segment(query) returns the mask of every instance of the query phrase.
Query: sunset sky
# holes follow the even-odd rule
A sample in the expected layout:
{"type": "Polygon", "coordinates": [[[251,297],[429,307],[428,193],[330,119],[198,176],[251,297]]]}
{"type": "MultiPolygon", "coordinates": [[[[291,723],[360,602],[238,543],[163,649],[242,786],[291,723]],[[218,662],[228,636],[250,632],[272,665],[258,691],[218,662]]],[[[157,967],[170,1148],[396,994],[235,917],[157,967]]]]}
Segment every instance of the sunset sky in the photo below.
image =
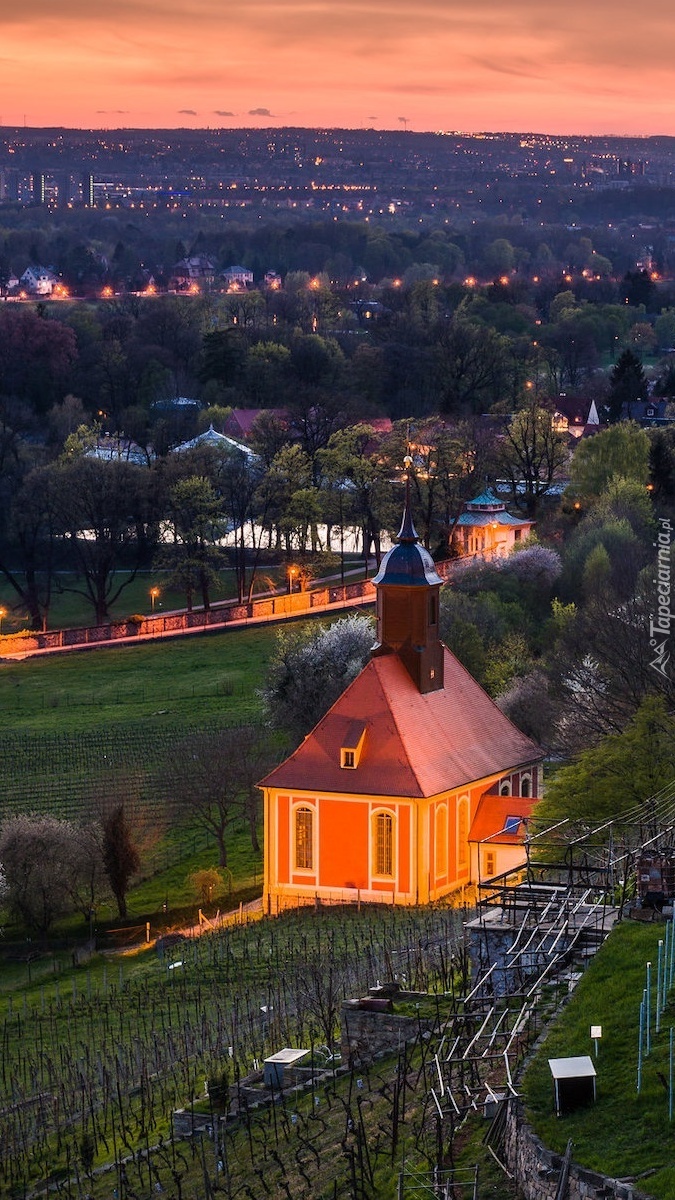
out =
{"type": "Polygon", "coordinates": [[[317,125],[435,130],[522,130],[561,133],[675,133],[675,9],[672,0],[654,0],[643,6],[625,0],[417,0],[149,0],[0,0],[0,125],[130,127],[317,125]]]}

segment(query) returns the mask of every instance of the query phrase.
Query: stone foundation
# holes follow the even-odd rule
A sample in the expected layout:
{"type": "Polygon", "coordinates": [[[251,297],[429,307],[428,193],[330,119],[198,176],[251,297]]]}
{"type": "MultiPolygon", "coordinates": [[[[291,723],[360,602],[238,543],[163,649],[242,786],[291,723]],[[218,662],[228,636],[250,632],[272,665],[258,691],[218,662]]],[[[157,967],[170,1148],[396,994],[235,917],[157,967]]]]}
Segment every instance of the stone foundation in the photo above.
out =
{"type": "MultiPolygon", "coordinates": [[[[556,1200],[563,1158],[545,1147],[525,1119],[522,1101],[510,1100],[508,1109],[505,1132],[505,1160],[509,1170],[516,1180],[525,1200],[556,1200]]],[[[570,1165],[568,1184],[565,1194],[566,1200],[651,1200],[647,1194],[638,1190],[630,1183],[608,1178],[579,1166],[572,1161],[570,1165]]]]}

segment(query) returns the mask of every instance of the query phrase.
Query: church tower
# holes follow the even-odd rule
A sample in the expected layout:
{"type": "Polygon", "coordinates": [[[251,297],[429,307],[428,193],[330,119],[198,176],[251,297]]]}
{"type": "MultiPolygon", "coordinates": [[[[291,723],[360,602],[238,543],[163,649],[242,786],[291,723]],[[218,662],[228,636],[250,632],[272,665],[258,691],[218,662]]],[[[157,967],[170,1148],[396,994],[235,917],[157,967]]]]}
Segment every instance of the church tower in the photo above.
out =
{"type": "Polygon", "coordinates": [[[428,552],[420,543],[411,515],[409,470],[412,460],[406,455],[405,464],[407,468],[405,505],[402,522],[395,545],[383,558],[379,571],[373,581],[377,590],[377,638],[373,651],[374,656],[397,653],[421,695],[444,687],[444,654],[439,635],[439,593],[443,583],[428,552]]]}

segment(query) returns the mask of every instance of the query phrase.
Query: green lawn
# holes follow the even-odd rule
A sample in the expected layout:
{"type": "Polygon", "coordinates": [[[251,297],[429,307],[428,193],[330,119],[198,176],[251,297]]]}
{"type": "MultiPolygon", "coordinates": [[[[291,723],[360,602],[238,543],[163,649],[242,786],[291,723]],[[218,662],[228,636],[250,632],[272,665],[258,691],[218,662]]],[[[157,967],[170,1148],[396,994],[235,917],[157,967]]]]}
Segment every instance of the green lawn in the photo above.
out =
{"type": "MultiPolygon", "coordinates": [[[[123,590],[120,596],[110,607],[111,619],[121,619],[136,613],[149,615],[152,610],[151,589],[158,588],[154,611],[158,613],[186,608],[186,600],[184,592],[166,585],[166,573],[158,571],[139,572],[123,590]]],[[[68,628],[94,624],[93,607],[80,592],[69,589],[83,589],[82,580],[67,572],[56,575],[48,623],[50,629],[68,628]]],[[[20,603],[14,590],[3,579],[0,583],[0,605],[8,611],[3,621],[3,633],[25,629],[29,624],[27,612],[20,603]]],[[[211,600],[215,603],[236,597],[236,577],[233,567],[219,571],[220,587],[213,589],[211,600]]],[[[263,591],[284,583],[284,568],[266,568],[259,573],[255,591],[263,591]]],[[[116,577],[116,586],[129,575],[120,571],[116,577]]],[[[200,602],[195,596],[195,607],[200,602]]]]}
{"type": "Polygon", "coordinates": [[[80,651],[20,661],[6,662],[0,665],[0,708],[3,732],[23,730],[64,734],[147,720],[166,725],[175,725],[211,717],[231,723],[251,717],[260,711],[256,691],[262,683],[275,639],[275,630],[269,626],[252,630],[206,633],[154,643],[80,651]]]}
{"type": "Polygon", "coordinates": [[[637,1094],[637,1067],[639,1015],[648,961],[652,961],[655,992],[658,941],[665,936],[663,924],[646,925],[625,921],[617,927],[587,969],[570,1002],[553,1025],[539,1053],[525,1075],[523,1089],[530,1119],[545,1144],[562,1154],[570,1137],[573,1141],[575,1162],[614,1177],[634,1176],[655,1169],[640,1187],[659,1200],[670,1200],[675,1193],[675,1122],[669,1122],[667,1089],[669,1029],[675,1025],[675,989],[663,1017],[661,1033],[653,1035],[652,1052],[644,1064],[641,1094],[637,1094]],[[591,1054],[590,1024],[603,1026],[597,1062],[597,1103],[558,1119],[553,1109],[553,1092],[548,1058],[591,1054]]]}

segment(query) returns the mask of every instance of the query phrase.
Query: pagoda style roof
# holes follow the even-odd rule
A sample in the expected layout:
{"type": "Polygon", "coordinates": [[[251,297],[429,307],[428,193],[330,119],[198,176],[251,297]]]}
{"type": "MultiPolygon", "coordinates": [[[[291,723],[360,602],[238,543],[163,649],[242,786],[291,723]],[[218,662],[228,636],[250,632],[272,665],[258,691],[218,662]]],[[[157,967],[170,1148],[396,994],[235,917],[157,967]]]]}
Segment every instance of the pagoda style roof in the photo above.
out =
{"type": "Polygon", "coordinates": [[[448,648],[444,647],[444,687],[421,694],[397,654],[385,654],[370,661],[293,754],[265,777],[260,786],[310,792],[418,798],[428,798],[542,760],[543,751],[511,723],[448,648]],[[343,768],[341,752],[353,732],[353,721],[363,722],[366,733],[356,769],[343,768]]]}
{"type": "Polygon", "coordinates": [[[496,524],[501,526],[512,527],[530,526],[534,524],[533,520],[509,514],[502,506],[502,511],[485,512],[475,511],[467,511],[461,514],[456,522],[456,526],[486,527],[496,524]]]}
{"type": "Polygon", "coordinates": [[[491,488],[488,488],[471,500],[465,503],[465,510],[491,510],[496,511],[505,509],[505,504],[495,493],[491,488]]]}

